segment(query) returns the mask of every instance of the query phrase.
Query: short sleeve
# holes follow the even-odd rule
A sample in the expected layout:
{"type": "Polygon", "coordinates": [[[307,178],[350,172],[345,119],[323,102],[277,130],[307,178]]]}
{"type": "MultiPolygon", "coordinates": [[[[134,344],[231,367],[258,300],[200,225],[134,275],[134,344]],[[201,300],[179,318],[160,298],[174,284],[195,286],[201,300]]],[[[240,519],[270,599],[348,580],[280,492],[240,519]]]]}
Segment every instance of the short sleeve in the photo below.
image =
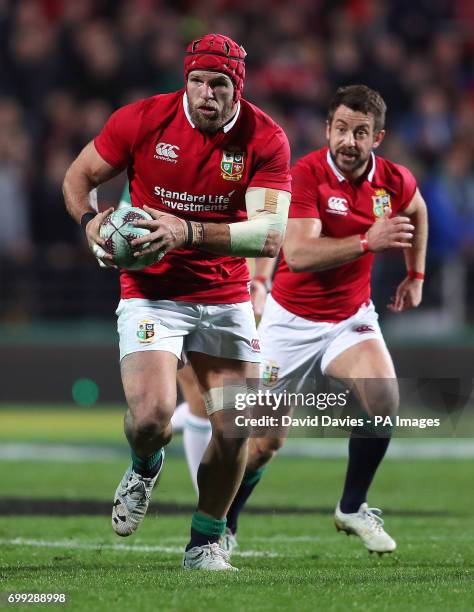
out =
{"type": "Polygon", "coordinates": [[[294,164],[292,171],[292,199],[289,212],[289,218],[319,218],[318,202],[317,183],[309,161],[306,157],[294,164]]]}
{"type": "Polygon", "coordinates": [[[401,176],[401,187],[400,191],[401,195],[400,200],[400,206],[399,210],[404,210],[410,203],[414,195],[417,188],[417,183],[415,178],[413,174],[406,167],[398,165],[397,166],[401,176]]]}
{"type": "Polygon", "coordinates": [[[114,167],[122,169],[130,164],[132,148],[136,138],[141,118],[141,104],[138,102],[120,108],[111,115],[99,134],[94,140],[94,144],[101,157],[108,163],[114,167]]]}
{"type": "Polygon", "coordinates": [[[290,148],[287,137],[280,128],[270,139],[267,145],[259,157],[261,161],[250,181],[249,187],[264,187],[291,192],[290,155],[290,148]]]}

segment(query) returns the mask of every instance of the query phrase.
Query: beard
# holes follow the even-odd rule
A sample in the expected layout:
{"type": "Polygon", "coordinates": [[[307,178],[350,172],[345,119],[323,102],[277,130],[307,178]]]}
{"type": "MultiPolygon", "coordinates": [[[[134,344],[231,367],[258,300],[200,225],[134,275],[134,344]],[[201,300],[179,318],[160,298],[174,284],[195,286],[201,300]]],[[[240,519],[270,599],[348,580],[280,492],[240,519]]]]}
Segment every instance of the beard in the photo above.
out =
{"type": "Polygon", "coordinates": [[[233,108],[234,106],[232,101],[224,102],[224,106],[221,110],[215,104],[201,104],[198,106],[193,106],[189,100],[189,113],[193,122],[200,131],[211,134],[216,132],[222,128],[231,118],[233,114],[233,108]],[[212,112],[205,113],[199,109],[204,107],[206,109],[212,109],[212,112]]]}
{"type": "Polygon", "coordinates": [[[335,164],[342,173],[352,173],[356,172],[366,164],[370,158],[370,152],[365,155],[355,148],[349,148],[339,147],[341,148],[334,150],[336,151],[331,150],[331,156],[335,164]]]}

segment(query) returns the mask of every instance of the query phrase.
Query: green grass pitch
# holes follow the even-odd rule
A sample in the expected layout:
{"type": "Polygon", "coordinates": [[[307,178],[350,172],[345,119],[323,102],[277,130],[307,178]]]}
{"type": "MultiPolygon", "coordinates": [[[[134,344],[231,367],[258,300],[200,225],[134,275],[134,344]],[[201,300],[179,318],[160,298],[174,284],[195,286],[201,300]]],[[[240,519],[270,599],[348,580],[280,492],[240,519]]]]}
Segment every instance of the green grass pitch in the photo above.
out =
{"type": "MultiPolygon", "coordinates": [[[[2,516],[0,523],[0,607],[14,610],[33,609],[40,604],[16,605],[6,603],[7,592],[67,593],[66,609],[94,611],[151,610],[201,611],[332,610],[474,610],[474,537],[472,503],[472,468],[470,460],[386,460],[380,470],[368,502],[386,509],[386,528],[397,540],[398,550],[390,556],[369,555],[356,538],[336,533],[330,512],[338,498],[344,473],[344,460],[279,457],[268,470],[252,500],[252,507],[265,506],[274,510],[266,514],[246,514],[242,517],[239,536],[240,552],[233,559],[240,573],[186,572],[179,567],[189,528],[189,515],[149,515],[136,535],[121,540],[111,530],[109,516],[2,516]],[[289,506],[306,512],[286,514],[280,510],[289,506]]],[[[65,459],[59,462],[41,460],[1,461],[1,498],[109,500],[126,466],[126,459],[75,462],[65,459]]],[[[194,495],[183,459],[170,453],[159,488],[155,492],[154,501],[193,504],[194,495]]],[[[4,441],[38,440],[31,418],[21,432],[0,428],[0,439],[4,441]]],[[[103,427],[103,443],[116,443],[115,435],[99,417],[103,427]]],[[[43,440],[59,440],[51,431],[40,434],[43,440]]],[[[76,425],[74,441],[81,441],[80,418],[76,425]]],[[[60,603],[46,607],[60,609],[60,603]]],[[[101,437],[96,429],[95,444],[101,437]]],[[[116,412],[110,418],[121,420],[116,412]]]]}

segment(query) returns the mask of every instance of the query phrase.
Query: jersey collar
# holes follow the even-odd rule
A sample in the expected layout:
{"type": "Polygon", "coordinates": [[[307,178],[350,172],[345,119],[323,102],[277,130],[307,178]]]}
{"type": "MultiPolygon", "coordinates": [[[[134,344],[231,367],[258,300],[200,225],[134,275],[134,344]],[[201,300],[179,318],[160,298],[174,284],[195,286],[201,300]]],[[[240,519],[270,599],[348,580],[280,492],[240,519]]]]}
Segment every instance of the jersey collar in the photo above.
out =
{"type": "MultiPolygon", "coordinates": [[[[223,126],[222,131],[225,133],[229,132],[234,126],[239,116],[240,112],[240,100],[237,103],[237,109],[232,119],[228,123],[223,126]]],[[[187,94],[188,93],[184,92],[183,97],[183,107],[185,115],[192,128],[196,128],[196,127],[191,118],[189,111],[189,106],[188,101],[187,94]]]]}
{"type": "MultiPolygon", "coordinates": [[[[346,179],[339,170],[335,164],[331,156],[329,148],[327,150],[326,159],[329,166],[340,183],[346,180],[346,179]]],[[[372,182],[376,169],[376,158],[373,152],[371,152],[371,156],[372,166],[370,171],[367,176],[368,182],[372,182]]]]}

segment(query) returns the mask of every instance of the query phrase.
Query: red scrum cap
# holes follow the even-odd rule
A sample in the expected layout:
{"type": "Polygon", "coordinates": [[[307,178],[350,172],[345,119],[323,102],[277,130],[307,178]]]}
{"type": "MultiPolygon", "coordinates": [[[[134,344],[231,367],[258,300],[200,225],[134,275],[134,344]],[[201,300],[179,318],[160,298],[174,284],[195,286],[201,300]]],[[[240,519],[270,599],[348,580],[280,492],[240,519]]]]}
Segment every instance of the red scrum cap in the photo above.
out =
{"type": "Polygon", "coordinates": [[[234,101],[237,102],[240,98],[242,93],[245,75],[245,64],[244,60],[246,53],[244,49],[230,38],[226,36],[218,34],[208,34],[203,37],[195,40],[188,45],[184,61],[184,72],[186,81],[189,73],[193,70],[204,70],[220,72],[225,74],[230,77],[234,85],[234,101]]]}

